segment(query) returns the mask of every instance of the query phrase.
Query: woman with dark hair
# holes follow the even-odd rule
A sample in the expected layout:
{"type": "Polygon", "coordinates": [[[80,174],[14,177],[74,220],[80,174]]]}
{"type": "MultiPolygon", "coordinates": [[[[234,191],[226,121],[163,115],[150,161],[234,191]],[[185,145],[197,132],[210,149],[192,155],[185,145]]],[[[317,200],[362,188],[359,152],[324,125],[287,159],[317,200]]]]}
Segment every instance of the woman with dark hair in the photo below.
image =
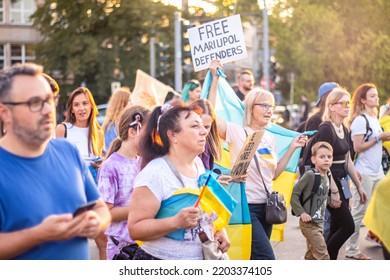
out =
{"type": "Polygon", "coordinates": [[[127,221],[129,209],[130,198],[133,191],[133,187],[135,176],[139,173],[141,166],[141,159],[139,155],[139,143],[148,112],[146,108],[139,106],[131,106],[123,111],[119,117],[118,128],[119,136],[112,141],[104,161],[99,169],[98,184],[99,191],[103,199],[106,203],[111,213],[112,221],[105,233],[108,237],[107,248],[107,259],[113,259],[116,254],[119,254],[121,248],[132,244],[135,248],[136,242],[130,238],[127,227],[127,221]]]}
{"type": "MultiPolygon", "coordinates": [[[[365,83],[358,86],[355,90],[352,97],[352,102],[351,117],[349,121],[354,150],[358,155],[355,161],[355,167],[362,177],[361,184],[367,195],[368,201],[370,200],[373,192],[379,182],[384,178],[384,174],[382,166],[382,142],[390,140],[390,133],[383,133],[381,126],[377,117],[378,113],[379,99],[378,92],[375,85],[370,83],[365,83]]],[[[360,251],[358,244],[360,228],[363,218],[367,208],[367,204],[360,204],[358,195],[355,185],[352,189],[353,196],[352,199],[352,215],[355,225],[355,231],[347,243],[346,256],[347,258],[359,260],[367,260],[372,259],[360,251]]]]}
{"type": "Polygon", "coordinates": [[[131,199],[128,221],[129,236],[134,240],[140,240],[145,241],[137,251],[134,259],[203,259],[202,245],[198,234],[202,229],[210,240],[218,240],[220,249],[225,253],[230,246],[225,229],[215,231],[212,225],[213,217],[203,212],[201,208],[195,207],[195,203],[179,207],[173,215],[163,216],[161,210],[169,201],[176,205],[178,201],[172,202],[176,194],[184,189],[198,191],[198,177],[206,172],[202,162],[198,156],[205,148],[207,132],[198,113],[199,108],[182,106],[172,106],[168,104],[161,107],[156,107],[153,111],[147,124],[145,132],[142,138],[140,151],[143,161],[143,168],[136,178],[131,199]]]}

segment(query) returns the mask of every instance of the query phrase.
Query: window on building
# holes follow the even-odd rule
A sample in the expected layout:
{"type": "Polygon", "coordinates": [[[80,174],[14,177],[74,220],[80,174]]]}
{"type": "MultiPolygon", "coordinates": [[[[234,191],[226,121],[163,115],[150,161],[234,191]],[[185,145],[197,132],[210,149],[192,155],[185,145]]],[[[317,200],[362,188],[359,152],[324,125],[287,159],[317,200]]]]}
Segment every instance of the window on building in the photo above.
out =
{"type": "Polygon", "coordinates": [[[3,23],[4,21],[4,1],[2,0],[0,0],[0,23],[3,23]]]}
{"type": "Polygon", "coordinates": [[[34,46],[32,45],[11,45],[11,65],[17,63],[22,63],[31,62],[35,60],[34,46]]]}
{"type": "Polygon", "coordinates": [[[5,58],[4,45],[0,45],[0,69],[3,69],[5,65],[5,58]]]}
{"type": "Polygon", "coordinates": [[[31,23],[30,16],[34,13],[36,9],[36,5],[35,0],[13,0],[11,1],[10,12],[10,22],[13,23],[18,23],[27,24],[31,23]]]}

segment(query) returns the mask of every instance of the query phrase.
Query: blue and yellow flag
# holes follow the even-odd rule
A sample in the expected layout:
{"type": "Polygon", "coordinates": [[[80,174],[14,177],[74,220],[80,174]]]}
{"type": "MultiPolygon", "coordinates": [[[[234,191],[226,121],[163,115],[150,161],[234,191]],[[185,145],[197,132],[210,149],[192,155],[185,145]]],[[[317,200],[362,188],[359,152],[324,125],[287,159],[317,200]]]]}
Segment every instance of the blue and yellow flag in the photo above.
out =
{"type": "MultiPolygon", "coordinates": [[[[213,223],[214,227],[217,231],[222,229],[227,226],[237,203],[233,197],[222,187],[216,179],[216,174],[212,174],[212,170],[200,176],[198,183],[201,188],[184,188],[177,191],[170,197],[162,202],[158,213],[157,213],[156,218],[162,218],[171,217],[177,214],[182,208],[194,206],[199,199],[201,209],[205,212],[209,214],[214,212],[217,216],[217,218],[213,223]]],[[[177,240],[184,240],[184,228],[170,233],[165,236],[177,240]]]]}

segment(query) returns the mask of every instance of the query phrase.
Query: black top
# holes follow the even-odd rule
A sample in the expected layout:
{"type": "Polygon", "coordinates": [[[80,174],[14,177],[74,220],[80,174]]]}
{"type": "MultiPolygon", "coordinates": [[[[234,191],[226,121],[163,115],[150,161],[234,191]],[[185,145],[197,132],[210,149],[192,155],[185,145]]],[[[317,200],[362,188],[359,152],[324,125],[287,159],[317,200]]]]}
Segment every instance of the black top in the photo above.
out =
{"type": "Polygon", "coordinates": [[[320,141],[324,141],[329,143],[333,148],[333,161],[345,160],[345,156],[348,152],[350,147],[349,142],[348,131],[343,124],[344,134],[344,138],[342,139],[338,137],[336,132],[333,126],[330,122],[326,121],[318,128],[318,130],[316,142],[320,141]]]}
{"type": "Polygon", "coordinates": [[[242,102],[243,100],[244,102],[245,96],[239,89],[238,89],[236,92],[236,94],[242,102]]]}
{"type": "Polygon", "coordinates": [[[301,117],[301,122],[306,121],[308,117],[309,111],[309,105],[308,101],[304,101],[301,106],[304,107],[304,111],[302,116],[301,117]]]}
{"type": "Polygon", "coordinates": [[[305,130],[308,131],[314,130],[318,130],[319,127],[322,122],[322,114],[319,112],[318,112],[313,115],[306,121],[306,125],[305,130]]]}

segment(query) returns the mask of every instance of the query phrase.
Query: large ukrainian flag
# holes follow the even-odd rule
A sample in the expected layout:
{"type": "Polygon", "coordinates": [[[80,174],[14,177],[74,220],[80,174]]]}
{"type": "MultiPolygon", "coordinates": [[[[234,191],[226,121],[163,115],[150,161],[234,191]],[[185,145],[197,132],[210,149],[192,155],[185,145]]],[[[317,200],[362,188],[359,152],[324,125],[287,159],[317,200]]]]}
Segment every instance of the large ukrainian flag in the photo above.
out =
{"type": "MultiPolygon", "coordinates": [[[[227,228],[230,240],[232,245],[228,252],[230,259],[250,259],[251,237],[251,224],[248,205],[245,193],[245,184],[230,183],[228,190],[231,194],[239,203],[232,215],[229,225],[227,228]]],[[[244,106],[226,80],[226,75],[222,71],[218,70],[219,77],[218,90],[215,109],[217,115],[224,118],[227,121],[243,125],[244,106]]],[[[287,205],[289,205],[296,176],[300,152],[298,148],[294,153],[283,173],[274,181],[273,190],[277,191],[284,194],[287,205]]],[[[272,124],[267,130],[274,134],[276,139],[278,158],[281,158],[287,150],[292,141],[299,133],[294,131],[288,130],[274,124],[272,124]]],[[[227,175],[230,171],[230,157],[227,145],[225,145],[223,155],[221,161],[216,163],[216,167],[222,168],[227,175]]],[[[284,241],[284,224],[281,225],[274,225],[271,240],[276,241],[284,241]]],[[[212,80],[212,73],[209,71],[203,84],[201,97],[207,99],[208,93],[212,80]]],[[[260,149],[261,156],[266,157],[270,157],[270,152],[265,149],[260,149]]]]}

